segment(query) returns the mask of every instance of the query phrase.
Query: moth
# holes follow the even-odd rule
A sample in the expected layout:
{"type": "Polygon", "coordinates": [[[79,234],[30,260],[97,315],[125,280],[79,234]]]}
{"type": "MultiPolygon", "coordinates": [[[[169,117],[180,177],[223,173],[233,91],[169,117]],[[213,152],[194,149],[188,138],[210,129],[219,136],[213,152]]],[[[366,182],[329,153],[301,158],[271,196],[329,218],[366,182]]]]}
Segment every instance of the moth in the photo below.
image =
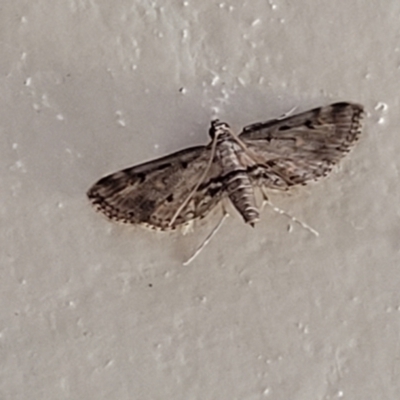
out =
{"type": "Polygon", "coordinates": [[[184,226],[194,220],[203,218],[225,198],[229,199],[243,218],[244,222],[252,226],[259,220],[260,212],[256,202],[255,189],[284,191],[299,185],[305,185],[327,175],[332,169],[351,149],[359,138],[362,128],[363,106],[354,103],[340,102],[291,116],[246,126],[239,135],[235,134],[225,122],[213,119],[209,132],[211,140],[208,145],[187,148],[164,157],[116,172],[102,178],[88,190],[87,196],[95,207],[112,220],[141,225],[160,230],[169,230],[184,226]]]}

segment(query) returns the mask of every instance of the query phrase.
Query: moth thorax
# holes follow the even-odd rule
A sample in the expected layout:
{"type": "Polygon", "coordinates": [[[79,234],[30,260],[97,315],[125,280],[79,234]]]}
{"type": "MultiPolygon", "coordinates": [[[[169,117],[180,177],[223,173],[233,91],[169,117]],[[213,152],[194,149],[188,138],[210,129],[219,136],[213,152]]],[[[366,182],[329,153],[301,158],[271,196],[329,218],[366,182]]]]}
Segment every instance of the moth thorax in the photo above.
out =
{"type": "Polygon", "coordinates": [[[211,122],[211,126],[209,130],[209,135],[213,141],[216,137],[218,138],[226,136],[229,136],[229,130],[230,128],[228,124],[224,122],[222,122],[217,119],[211,122]]]}

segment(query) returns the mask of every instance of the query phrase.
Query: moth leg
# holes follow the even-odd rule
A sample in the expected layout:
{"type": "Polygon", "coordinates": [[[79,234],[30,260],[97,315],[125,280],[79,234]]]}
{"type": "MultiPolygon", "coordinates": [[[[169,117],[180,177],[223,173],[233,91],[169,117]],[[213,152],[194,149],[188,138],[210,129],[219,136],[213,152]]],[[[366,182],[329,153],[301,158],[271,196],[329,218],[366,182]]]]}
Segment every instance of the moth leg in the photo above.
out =
{"type": "Polygon", "coordinates": [[[216,150],[217,141],[215,138],[212,143],[212,146],[210,154],[210,158],[206,167],[203,173],[198,182],[178,209],[173,216],[170,222],[169,221],[169,226],[172,227],[176,219],[187,205],[193,197],[200,186],[203,182],[207,175],[212,165],[216,150]]]}
{"type": "Polygon", "coordinates": [[[181,232],[184,237],[186,235],[193,232],[194,230],[194,221],[193,219],[182,225],[181,232]]]}
{"type": "Polygon", "coordinates": [[[201,252],[208,244],[212,239],[221,227],[224,222],[229,215],[226,211],[224,207],[223,210],[223,214],[219,222],[218,223],[212,230],[195,251],[189,259],[182,263],[185,267],[186,266],[190,264],[201,252]]]}
{"type": "Polygon", "coordinates": [[[289,111],[287,111],[281,115],[281,116],[277,118],[278,121],[281,120],[285,119],[291,116],[297,108],[297,106],[292,107],[289,111]]]}
{"type": "Polygon", "coordinates": [[[307,230],[317,237],[319,237],[319,232],[304,222],[298,219],[289,213],[284,210],[281,209],[273,204],[268,198],[264,190],[261,187],[261,191],[263,196],[263,201],[262,208],[263,208],[265,204],[272,208],[273,210],[274,211],[281,215],[283,215],[290,219],[293,222],[298,224],[303,228],[307,230]]]}

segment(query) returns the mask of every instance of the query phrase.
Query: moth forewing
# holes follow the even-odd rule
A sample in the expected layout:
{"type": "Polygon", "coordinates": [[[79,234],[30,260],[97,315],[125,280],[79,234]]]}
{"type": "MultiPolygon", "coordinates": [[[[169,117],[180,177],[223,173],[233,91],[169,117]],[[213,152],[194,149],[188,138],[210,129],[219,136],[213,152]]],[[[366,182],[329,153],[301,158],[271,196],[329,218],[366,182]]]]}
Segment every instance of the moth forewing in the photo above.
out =
{"type": "Polygon", "coordinates": [[[209,170],[209,174],[204,181],[210,184],[198,188],[190,203],[177,217],[173,226],[168,225],[181,204],[201,178],[210,157],[210,148],[203,146],[199,146],[177,152],[154,161],[141,164],[109,175],[101,179],[90,188],[87,194],[96,209],[112,220],[130,224],[137,224],[160,230],[175,229],[193,219],[202,217],[217,204],[222,193],[221,183],[211,181],[220,174],[219,166],[214,163],[209,170]]]}

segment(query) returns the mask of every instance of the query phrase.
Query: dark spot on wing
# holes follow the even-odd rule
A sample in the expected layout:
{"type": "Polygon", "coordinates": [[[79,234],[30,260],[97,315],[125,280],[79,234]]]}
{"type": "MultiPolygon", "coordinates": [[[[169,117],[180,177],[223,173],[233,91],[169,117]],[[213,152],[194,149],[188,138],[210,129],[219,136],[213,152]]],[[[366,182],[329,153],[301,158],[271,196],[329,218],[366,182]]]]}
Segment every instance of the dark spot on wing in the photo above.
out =
{"type": "Polygon", "coordinates": [[[208,189],[207,194],[211,197],[213,197],[215,195],[221,190],[221,186],[219,185],[217,186],[210,186],[208,189]]]}
{"type": "Polygon", "coordinates": [[[221,187],[224,183],[225,182],[230,179],[236,175],[244,172],[248,172],[252,167],[250,167],[246,169],[240,169],[232,171],[224,175],[217,176],[213,178],[208,181],[201,184],[199,188],[200,191],[204,189],[206,187],[209,194],[211,189],[216,191],[213,193],[217,193],[221,188],[221,187]]]}
{"type": "Polygon", "coordinates": [[[283,126],[279,126],[278,130],[282,131],[291,129],[291,127],[287,125],[281,125],[283,126]]]}
{"type": "Polygon", "coordinates": [[[143,183],[145,180],[146,176],[147,175],[143,173],[139,173],[138,175],[137,173],[138,180],[139,178],[139,183],[143,183]]]}
{"type": "Polygon", "coordinates": [[[136,199],[139,203],[140,208],[144,215],[145,214],[149,214],[153,212],[155,207],[156,202],[147,198],[143,198],[141,199],[136,199]],[[141,201],[138,201],[139,200],[141,201]]]}
{"type": "Polygon", "coordinates": [[[347,102],[337,102],[339,103],[332,104],[332,108],[335,109],[342,109],[348,107],[350,104],[347,102]]]}
{"type": "Polygon", "coordinates": [[[312,129],[314,129],[315,128],[312,121],[310,120],[306,120],[304,124],[307,128],[312,129]]]}
{"type": "Polygon", "coordinates": [[[157,166],[156,170],[162,170],[167,168],[171,166],[171,164],[169,163],[165,163],[167,164],[162,164],[157,166]]]}
{"type": "Polygon", "coordinates": [[[171,193],[166,199],[167,202],[172,202],[174,198],[173,194],[171,193]]]}
{"type": "Polygon", "coordinates": [[[116,180],[114,176],[115,175],[108,175],[108,176],[101,178],[96,184],[96,185],[101,186],[109,186],[111,184],[116,184],[116,180]]]}

